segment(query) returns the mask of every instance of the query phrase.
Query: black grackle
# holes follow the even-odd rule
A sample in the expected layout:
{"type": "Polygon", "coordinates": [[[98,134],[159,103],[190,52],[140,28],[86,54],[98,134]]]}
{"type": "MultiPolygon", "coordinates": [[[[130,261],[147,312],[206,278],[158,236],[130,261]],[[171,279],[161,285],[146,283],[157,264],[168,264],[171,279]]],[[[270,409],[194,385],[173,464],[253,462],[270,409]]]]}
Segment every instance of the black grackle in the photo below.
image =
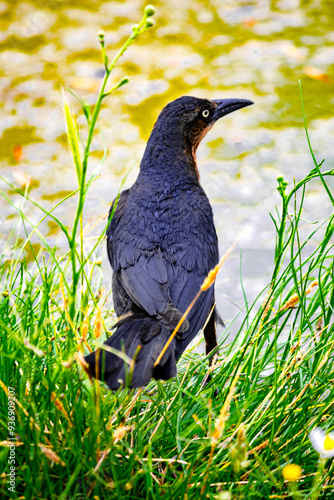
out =
{"type": "Polygon", "coordinates": [[[167,380],[177,374],[176,362],[190,342],[203,327],[207,354],[217,347],[215,324],[218,314],[212,314],[208,322],[206,321],[214,304],[214,286],[203,292],[157,366],[155,362],[182,315],[198,291],[206,275],[218,262],[218,245],[211,206],[200,184],[195,152],[202,139],[218,119],[234,111],[252,104],[248,99],[207,100],[188,96],[184,96],[168,104],[161,112],[150,136],[140,167],[138,178],[131,188],[122,192],[116,205],[115,200],[111,209],[114,213],[107,231],[107,246],[109,259],[113,270],[112,290],[115,310],[118,316],[126,316],[116,324],[114,333],[104,343],[114,351],[100,349],[86,356],[91,375],[105,381],[111,389],[115,390],[124,385],[134,388],[146,386],[151,378],[167,380]],[[133,371],[122,357],[117,356],[117,351],[123,351],[131,360],[136,354],[133,371]],[[126,374],[132,372],[132,381],[126,374]]]}

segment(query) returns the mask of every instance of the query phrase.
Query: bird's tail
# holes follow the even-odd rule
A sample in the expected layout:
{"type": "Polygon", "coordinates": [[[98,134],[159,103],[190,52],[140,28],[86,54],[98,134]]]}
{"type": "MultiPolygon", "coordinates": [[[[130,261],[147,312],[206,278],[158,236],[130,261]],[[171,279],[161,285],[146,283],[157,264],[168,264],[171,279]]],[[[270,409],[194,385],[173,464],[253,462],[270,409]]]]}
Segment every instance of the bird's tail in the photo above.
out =
{"type": "Polygon", "coordinates": [[[89,365],[90,372],[93,377],[103,381],[113,390],[117,390],[120,386],[134,388],[145,387],[151,378],[167,380],[175,376],[177,372],[175,354],[175,338],[170,344],[158,365],[154,367],[155,362],[172,333],[170,329],[160,321],[149,316],[141,317],[131,316],[118,323],[114,332],[102,346],[96,351],[91,353],[84,358],[89,365]],[[130,357],[133,363],[129,364],[125,359],[129,360],[130,357]]]}

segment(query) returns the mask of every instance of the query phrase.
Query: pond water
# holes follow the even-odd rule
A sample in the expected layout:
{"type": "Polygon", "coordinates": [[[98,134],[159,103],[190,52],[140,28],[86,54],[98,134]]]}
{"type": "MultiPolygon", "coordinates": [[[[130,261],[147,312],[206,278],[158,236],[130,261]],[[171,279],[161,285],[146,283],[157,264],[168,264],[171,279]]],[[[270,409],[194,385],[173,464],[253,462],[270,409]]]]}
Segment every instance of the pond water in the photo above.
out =
{"type": "MultiPolygon", "coordinates": [[[[131,82],[106,101],[99,121],[109,153],[98,178],[92,186],[85,209],[86,223],[95,220],[106,214],[124,176],[133,164],[125,186],[131,185],[136,178],[139,162],[151,129],[159,112],[166,103],[184,94],[210,98],[239,97],[251,99],[256,105],[224,117],[208,134],[198,150],[198,161],[202,184],[212,204],[222,254],[238,236],[238,244],[220,274],[217,285],[217,304],[226,323],[244,306],[239,274],[241,249],[241,272],[248,300],[252,301],[268,282],[272,271],[275,233],[269,214],[280,204],[276,179],[280,174],[291,184],[309,172],[313,166],[305,136],[298,80],[301,81],[310,136],[317,160],[326,159],[326,169],[332,168],[334,156],[334,71],[334,3],[326,0],[257,0],[173,0],[164,2],[154,1],[156,26],[144,34],[123,56],[114,74],[114,81],[127,74],[131,82]]],[[[21,1],[10,0],[0,2],[0,43],[1,101],[0,146],[1,173],[19,187],[29,185],[30,195],[49,209],[76,187],[75,173],[64,135],[64,124],[61,108],[60,87],[65,84],[93,104],[103,75],[97,32],[101,28],[105,30],[109,56],[115,53],[131,31],[131,25],[140,20],[145,3],[140,1],[60,0],[21,1]]],[[[320,183],[315,181],[308,186],[302,228],[307,235],[313,223],[329,215],[331,208],[320,183]]],[[[0,232],[4,242],[18,217],[3,197],[0,201],[1,217],[0,232]]],[[[22,206],[31,222],[37,222],[41,215],[1,182],[1,188],[17,206],[22,206]]],[[[57,215],[67,224],[71,223],[76,201],[70,200],[58,208],[57,215]]],[[[103,149],[101,135],[94,136],[90,171],[99,163],[103,149]]],[[[50,220],[41,227],[50,244],[61,245],[55,225],[50,220]]],[[[83,138],[86,132],[85,123],[77,103],[71,98],[83,138]]],[[[103,264],[108,287],[110,271],[105,257],[103,264]]]]}

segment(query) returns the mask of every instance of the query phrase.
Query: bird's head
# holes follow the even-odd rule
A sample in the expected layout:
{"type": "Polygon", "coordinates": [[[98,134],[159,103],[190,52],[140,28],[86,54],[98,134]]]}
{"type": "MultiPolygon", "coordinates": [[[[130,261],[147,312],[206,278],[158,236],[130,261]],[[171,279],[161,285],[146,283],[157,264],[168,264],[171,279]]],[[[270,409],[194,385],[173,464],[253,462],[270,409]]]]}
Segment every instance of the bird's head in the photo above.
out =
{"type": "Polygon", "coordinates": [[[234,111],[253,104],[251,100],[233,98],[212,100],[204,99],[188,96],[183,96],[170,103],[162,110],[155,126],[162,127],[167,131],[171,131],[183,137],[195,152],[200,142],[218,119],[234,111]]]}
{"type": "Polygon", "coordinates": [[[187,158],[192,171],[199,177],[196,162],[196,152],[198,145],[217,120],[226,115],[234,111],[253,104],[251,100],[233,98],[212,100],[204,99],[188,96],[183,96],[167,104],[160,114],[156,122],[148,143],[142,164],[141,169],[152,166],[156,169],[160,162],[165,165],[169,164],[175,166],[181,164],[181,158],[187,158]]]}

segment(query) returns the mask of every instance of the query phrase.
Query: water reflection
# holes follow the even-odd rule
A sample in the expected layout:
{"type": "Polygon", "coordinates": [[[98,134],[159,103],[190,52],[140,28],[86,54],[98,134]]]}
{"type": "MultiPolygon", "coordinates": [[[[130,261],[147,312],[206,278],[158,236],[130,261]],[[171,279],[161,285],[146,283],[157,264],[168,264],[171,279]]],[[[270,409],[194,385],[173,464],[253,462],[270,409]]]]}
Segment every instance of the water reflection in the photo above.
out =
{"type": "MultiPolygon", "coordinates": [[[[334,39],[332,26],[334,2],[293,0],[269,1],[172,0],[167,3],[157,0],[156,28],[149,32],[124,55],[121,67],[115,71],[115,81],[127,73],[131,82],[107,102],[100,115],[100,123],[109,152],[100,177],[93,185],[87,201],[86,220],[95,219],[106,213],[123,177],[133,163],[141,157],[150,131],[160,109],[169,101],[185,93],[207,98],[242,97],[254,100],[255,106],[224,118],[208,135],[198,152],[202,183],[213,205],[222,253],[239,233],[239,244],[220,278],[218,302],[222,303],[223,315],[227,321],[234,313],[224,301],[223,293],[241,308],[243,303],[239,281],[239,250],[243,248],[242,273],[251,301],[266,283],[272,267],[274,228],[268,214],[280,200],[276,191],[276,177],[281,174],[291,183],[305,175],[312,167],[303,129],[298,79],[301,79],[310,134],[317,158],[326,157],[326,165],[333,165],[334,150],[329,140],[334,131],[333,107],[334,99],[333,85],[334,39]]],[[[93,104],[101,80],[102,68],[96,33],[101,28],[105,29],[109,51],[116,50],[130,31],[131,25],[140,18],[145,2],[133,0],[123,2],[94,0],[32,1],[28,3],[7,0],[0,2],[0,38],[1,98],[0,149],[2,173],[19,186],[30,184],[31,195],[49,209],[67,193],[76,187],[74,171],[64,137],[64,127],[59,94],[60,85],[69,85],[93,104]]],[[[313,182],[305,208],[305,220],[314,221],[325,217],[330,208],[319,184],[313,182]]],[[[12,208],[1,199],[1,233],[5,237],[13,227],[12,208]]],[[[90,169],[95,168],[102,156],[103,144],[98,133],[94,138],[90,169]]],[[[69,224],[76,200],[70,199],[56,211],[69,224]]],[[[58,236],[53,224],[44,227],[52,245],[58,236]]],[[[85,122],[73,100],[83,138],[86,132],[85,122]]],[[[36,221],[40,214],[27,204],[27,216],[36,221]]],[[[128,175],[127,186],[133,182],[137,174],[137,164],[128,175]]],[[[23,203],[18,195],[9,194],[16,205],[23,203]]],[[[305,233],[311,225],[305,221],[305,233]]]]}

